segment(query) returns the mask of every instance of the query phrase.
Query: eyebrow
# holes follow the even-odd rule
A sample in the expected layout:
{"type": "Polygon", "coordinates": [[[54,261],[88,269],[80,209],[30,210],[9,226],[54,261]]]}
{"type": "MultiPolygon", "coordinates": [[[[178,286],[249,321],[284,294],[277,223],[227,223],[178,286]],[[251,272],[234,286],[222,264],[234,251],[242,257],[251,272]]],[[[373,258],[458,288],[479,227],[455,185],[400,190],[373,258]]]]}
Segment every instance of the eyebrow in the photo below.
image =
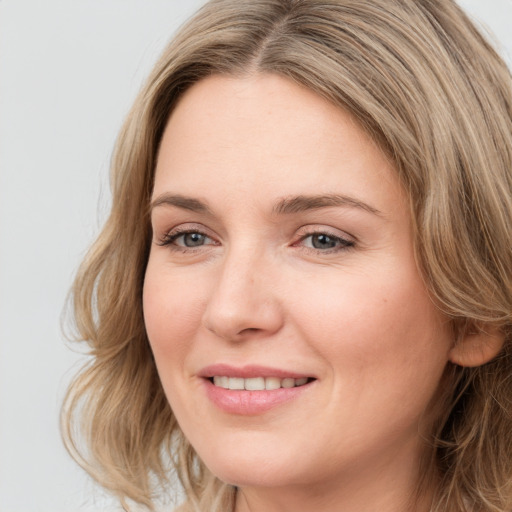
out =
{"type": "Polygon", "coordinates": [[[159,206],[174,206],[183,209],[199,213],[213,214],[210,209],[204,202],[197,199],[177,194],[170,194],[164,193],[151,202],[150,207],[150,211],[159,206]]]}
{"type": "Polygon", "coordinates": [[[335,194],[329,194],[325,195],[301,195],[282,199],[274,206],[273,211],[278,214],[289,214],[298,213],[306,211],[330,207],[346,207],[357,208],[378,216],[384,216],[381,212],[369,204],[348,196],[335,194]]]}
{"type": "MultiPolygon", "coordinates": [[[[357,208],[378,216],[382,216],[381,212],[369,204],[348,196],[335,194],[328,194],[324,195],[302,195],[284,198],[278,201],[275,205],[272,210],[274,214],[283,215],[297,213],[329,207],[344,207],[357,208]]],[[[160,206],[173,206],[194,212],[212,215],[211,209],[201,200],[177,194],[172,194],[164,193],[156,198],[150,205],[150,210],[160,206]]]]}

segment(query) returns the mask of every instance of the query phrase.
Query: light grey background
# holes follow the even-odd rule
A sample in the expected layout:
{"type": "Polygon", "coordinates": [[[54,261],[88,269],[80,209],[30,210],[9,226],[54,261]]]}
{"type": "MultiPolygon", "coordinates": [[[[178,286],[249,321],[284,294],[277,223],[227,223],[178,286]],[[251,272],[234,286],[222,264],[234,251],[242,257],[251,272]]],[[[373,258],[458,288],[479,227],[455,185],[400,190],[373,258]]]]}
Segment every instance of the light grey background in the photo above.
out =
{"type": "MultiPolygon", "coordinates": [[[[116,510],[111,500],[104,496],[69,458],[61,444],[58,425],[58,411],[66,384],[83,358],[66,345],[60,330],[60,316],[73,275],[89,243],[98,231],[109,204],[108,170],[111,151],[118,129],[137,91],[163,46],[177,28],[205,0],[0,0],[0,512],[98,512],[116,510]]],[[[508,63],[512,63],[512,0],[464,0],[460,3],[494,32],[508,63]]]]}

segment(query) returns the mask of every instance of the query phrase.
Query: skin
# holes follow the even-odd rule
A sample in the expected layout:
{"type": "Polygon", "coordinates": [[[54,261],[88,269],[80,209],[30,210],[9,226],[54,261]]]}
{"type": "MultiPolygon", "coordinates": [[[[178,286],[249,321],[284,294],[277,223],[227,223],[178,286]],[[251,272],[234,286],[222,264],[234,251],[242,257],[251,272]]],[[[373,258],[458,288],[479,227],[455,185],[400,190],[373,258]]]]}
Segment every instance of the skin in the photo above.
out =
{"type": "Polygon", "coordinates": [[[348,113],[284,78],[266,74],[239,78],[212,76],[189,88],[171,116],[163,136],[157,163],[152,212],[153,238],[144,285],[144,312],[147,331],[165,393],[184,433],[208,468],[221,479],[239,487],[236,512],[312,511],[387,512],[428,510],[428,498],[411,508],[410,499],[417,487],[420,457],[425,449],[420,437],[429,429],[431,407],[448,361],[453,358],[452,335],[447,320],[432,303],[415,262],[409,205],[391,162],[348,113]],[[238,366],[254,364],[300,372],[316,379],[299,397],[264,413],[250,416],[225,413],[208,399],[199,371],[214,362],[238,366]],[[277,203],[295,196],[335,196],[351,198],[343,204],[282,213],[274,211],[277,203]],[[170,195],[191,198],[194,202],[166,201],[170,195]],[[198,200],[208,209],[199,210],[198,200]],[[195,238],[196,246],[186,247],[195,238]]]}

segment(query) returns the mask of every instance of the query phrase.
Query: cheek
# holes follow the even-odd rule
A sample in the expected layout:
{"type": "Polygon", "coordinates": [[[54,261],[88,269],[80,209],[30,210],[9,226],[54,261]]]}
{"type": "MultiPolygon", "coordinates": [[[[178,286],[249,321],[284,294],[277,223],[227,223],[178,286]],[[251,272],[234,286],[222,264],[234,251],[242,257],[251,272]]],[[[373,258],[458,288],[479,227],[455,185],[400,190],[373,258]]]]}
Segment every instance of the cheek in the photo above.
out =
{"type": "Polygon", "coordinates": [[[147,334],[158,366],[165,364],[179,363],[179,354],[190,348],[190,341],[194,335],[201,320],[206,300],[200,292],[200,288],[192,285],[188,282],[181,282],[162,272],[155,272],[150,261],[146,273],[143,292],[143,310],[147,334]]]}
{"type": "Polygon", "coordinates": [[[308,326],[308,336],[326,359],[333,362],[333,366],[341,366],[345,369],[349,369],[354,379],[362,379],[380,386],[385,379],[392,379],[399,375],[412,381],[417,376],[440,375],[447,361],[451,338],[448,324],[432,303],[415,268],[403,266],[395,268],[381,268],[369,273],[344,273],[340,279],[330,281],[327,286],[319,286],[319,282],[303,291],[302,296],[308,299],[303,302],[296,300],[297,318],[307,319],[303,324],[308,326]]]}
{"type": "Polygon", "coordinates": [[[182,417],[192,408],[190,402],[185,398],[191,391],[182,392],[189,381],[189,377],[185,369],[185,362],[193,347],[198,326],[201,320],[204,301],[198,291],[198,287],[190,286],[190,282],[179,282],[175,275],[171,275],[165,271],[165,266],[158,267],[152,266],[150,261],[146,273],[143,292],[143,307],[145,326],[161,383],[175,415],[182,417]]]}
{"type": "Polygon", "coordinates": [[[368,444],[372,436],[384,435],[378,426],[385,424],[387,435],[391,437],[405,428],[417,430],[420,421],[430,421],[430,416],[423,416],[434,399],[448,359],[450,337],[442,318],[430,300],[419,278],[403,279],[400,283],[375,274],[370,279],[354,278],[346,275],[329,293],[314,293],[312,289],[308,295],[309,308],[303,308],[302,318],[307,318],[309,327],[308,338],[319,356],[328,363],[328,380],[331,384],[332,396],[340,398],[328,400],[323,406],[327,414],[331,414],[345,429],[345,433],[355,444],[365,430],[368,444]]]}

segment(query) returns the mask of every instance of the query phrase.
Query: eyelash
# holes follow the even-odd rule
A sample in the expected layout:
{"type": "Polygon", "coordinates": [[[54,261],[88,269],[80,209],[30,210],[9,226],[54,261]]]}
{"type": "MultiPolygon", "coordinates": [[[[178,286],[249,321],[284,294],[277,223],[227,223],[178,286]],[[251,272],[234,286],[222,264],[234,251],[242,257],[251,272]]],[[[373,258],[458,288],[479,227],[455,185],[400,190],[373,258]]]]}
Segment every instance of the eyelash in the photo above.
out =
{"type": "Polygon", "coordinates": [[[171,231],[172,232],[165,233],[161,240],[158,243],[158,245],[163,246],[168,246],[174,251],[188,252],[193,251],[199,249],[205,245],[201,245],[196,247],[190,247],[179,245],[175,243],[179,238],[188,235],[197,234],[209,239],[213,239],[202,231],[198,229],[180,229],[178,228],[171,231]]]}
{"type": "Polygon", "coordinates": [[[299,241],[293,244],[295,246],[299,243],[316,236],[324,236],[328,238],[336,244],[336,246],[331,248],[325,249],[321,249],[313,247],[304,247],[304,249],[317,253],[326,254],[330,254],[349,250],[355,246],[355,241],[347,239],[329,232],[329,231],[324,229],[322,230],[315,230],[307,233],[302,236],[299,241]]]}
{"type": "MultiPolygon", "coordinates": [[[[326,230],[318,230],[309,232],[300,237],[298,241],[292,244],[294,247],[308,239],[317,236],[326,236],[338,246],[325,249],[326,250],[313,247],[303,247],[303,249],[316,253],[327,254],[335,253],[348,250],[355,246],[355,242],[331,233],[326,230]]],[[[198,229],[180,229],[178,228],[168,233],[167,232],[157,244],[161,246],[169,246],[173,251],[186,252],[192,252],[201,249],[205,244],[194,247],[190,247],[176,244],[176,242],[180,237],[197,234],[208,239],[213,240],[209,235],[198,229]]],[[[218,245],[217,243],[207,245],[218,245]]]]}

